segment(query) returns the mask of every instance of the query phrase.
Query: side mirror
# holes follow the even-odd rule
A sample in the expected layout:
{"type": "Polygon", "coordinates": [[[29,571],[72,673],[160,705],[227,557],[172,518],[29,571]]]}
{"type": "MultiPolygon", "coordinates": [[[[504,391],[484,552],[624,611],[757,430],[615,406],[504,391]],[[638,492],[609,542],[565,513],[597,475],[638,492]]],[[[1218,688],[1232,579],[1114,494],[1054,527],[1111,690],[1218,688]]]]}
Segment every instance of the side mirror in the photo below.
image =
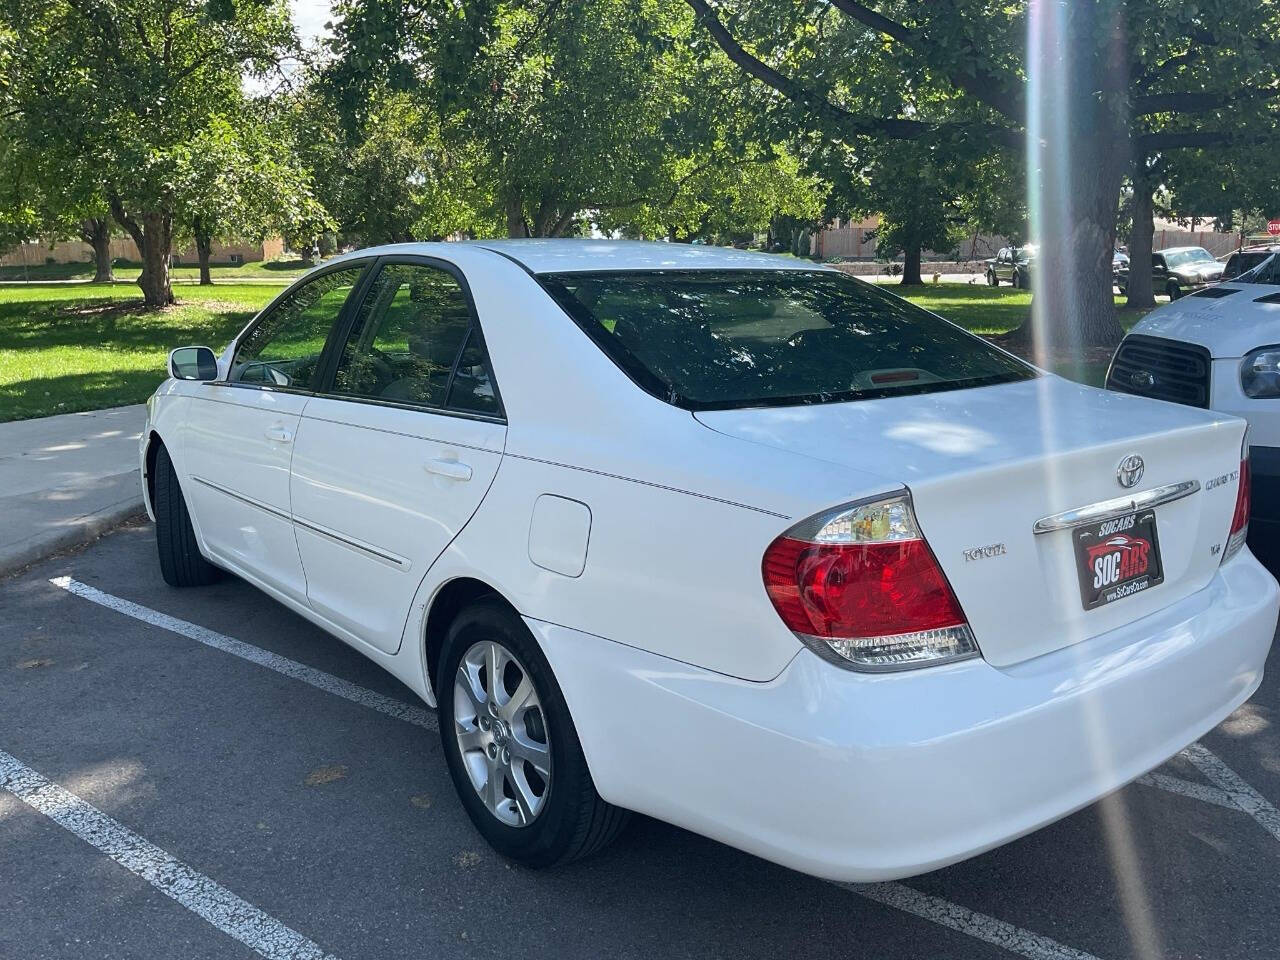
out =
{"type": "Polygon", "coordinates": [[[170,352],[168,364],[169,374],[173,379],[193,381],[209,381],[216,380],[218,375],[216,356],[210,348],[203,346],[190,346],[175,349],[170,352]]]}

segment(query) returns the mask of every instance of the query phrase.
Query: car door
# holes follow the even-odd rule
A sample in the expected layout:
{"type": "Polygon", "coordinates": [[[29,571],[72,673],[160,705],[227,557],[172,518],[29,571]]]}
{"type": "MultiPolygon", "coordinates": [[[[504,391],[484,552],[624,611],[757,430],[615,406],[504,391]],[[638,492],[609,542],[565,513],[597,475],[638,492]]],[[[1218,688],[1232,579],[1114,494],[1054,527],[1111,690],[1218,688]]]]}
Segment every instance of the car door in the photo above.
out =
{"type": "Polygon", "coordinates": [[[1003,281],[1012,280],[1011,257],[1009,248],[1004,248],[999,251],[996,266],[996,272],[999,280],[1003,281]]]}
{"type": "Polygon", "coordinates": [[[367,265],[367,261],[342,266],[308,277],[268,307],[236,343],[226,379],[205,384],[190,405],[185,429],[183,450],[192,509],[207,548],[215,560],[300,602],[305,601],[305,585],[290,514],[289,467],[302,413],[324,368],[326,341],[337,326],[347,300],[367,265]]]}
{"type": "Polygon", "coordinates": [[[495,476],[505,444],[506,425],[481,330],[463,275],[450,264],[425,257],[380,260],[359,304],[347,320],[331,381],[304,411],[293,458],[291,488],[294,523],[312,609],[378,651],[396,652],[413,598],[428,568],[472,516],[495,476]]]}
{"type": "Polygon", "coordinates": [[[1152,265],[1153,289],[1158,293],[1163,293],[1168,277],[1168,272],[1165,259],[1162,254],[1157,253],[1152,255],[1152,265]]]}

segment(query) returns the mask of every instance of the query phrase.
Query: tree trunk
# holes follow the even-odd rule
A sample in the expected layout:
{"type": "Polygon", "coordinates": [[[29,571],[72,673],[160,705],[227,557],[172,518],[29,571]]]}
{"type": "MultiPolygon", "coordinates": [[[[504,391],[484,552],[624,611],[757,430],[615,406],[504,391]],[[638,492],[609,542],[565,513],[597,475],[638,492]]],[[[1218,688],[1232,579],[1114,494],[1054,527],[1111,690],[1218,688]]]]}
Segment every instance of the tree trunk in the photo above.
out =
{"type": "Polygon", "coordinates": [[[915,246],[904,251],[904,264],[901,285],[923,285],[921,270],[921,258],[922,252],[920,246],[915,246]]]}
{"type": "Polygon", "coordinates": [[[506,217],[508,237],[513,238],[524,238],[529,236],[530,232],[523,213],[523,205],[519,198],[513,198],[506,201],[506,217]]]}
{"type": "Polygon", "coordinates": [[[130,235],[139,249],[142,259],[142,267],[138,282],[147,308],[158,308],[170,305],[174,302],[169,273],[172,238],[172,216],[164,213],[146,213],[134,216],[126,210],[121,199],[112,189],[108,191],[108,201],[113,217],[130,235]]]}
{"type": "Polygon", "coordinates": [[[210,261],[212,242],[212,236],[206,220],[202,217],[196,217],[193,222],[193,228],[199,263],[199,285],[211,285],[210,261]]]}
{"type": "Polygon", "coordinates": [[[1051,358],[1080,357],[1086,348],[1115,345],[1123,333],[1115,313],[1112,270],[1116,215],[1129,149],[1125,109],[1127,85],[1123,33],[1113,4],[1064,4],[1061,14],[1036,21],[1028,46],[1030,87],[1039,94],[1030,101],[1028,130],[1032,236],[1040,247],[1031,274],[1034,293],[1031,318],[1008,338],[1044,364],[1051,358]]]}
{"type": "Polygon", "coordinates": [[[93,247],[95,262],[95,273],[92,283],[113,283],[114,279],[110,249],[111,232],[109,219],[105,217],[84,219],[79,226],[82,238],[93,247]]]}
{"type": "Polygon", "coordinates": [[[1129,246],[1130,260],[1127,285],[1127,307],[1155,307],[1151,265],[1154,229],[1153,202],[1154,184],[1147,175],[1145,158],[1140,157],[1135,160],[1133,176],[1133,224],[1129,246]]]}

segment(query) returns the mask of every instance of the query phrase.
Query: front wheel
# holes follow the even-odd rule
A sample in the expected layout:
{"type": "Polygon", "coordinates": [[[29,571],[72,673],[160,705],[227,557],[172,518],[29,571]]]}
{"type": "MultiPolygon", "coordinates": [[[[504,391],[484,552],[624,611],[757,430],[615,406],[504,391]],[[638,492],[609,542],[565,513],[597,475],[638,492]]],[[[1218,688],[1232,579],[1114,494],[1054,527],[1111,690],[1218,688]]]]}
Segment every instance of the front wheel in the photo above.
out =
{"type": "Polygon", "coordinates": [[[541,868],[590,855],[613,841],[627,821],[630,813],[604,801],[595,790],[568,707],[546,659],[522,620],[502,603],[482,602],[465,609],[451,626],[442,651],[438,674],[439,728],[449,771],[464,808],[478,831],[496,851],[528,867],[541,868]]]}
{"type": "Polygon", "coordinates": [[[996,287],[999,283],[998,277],[993,270],[987,272],[987,282],[989,286],[996,287]]]}
{"type": "Polygon", "coordinates": [[[1179,285],[1175,282],[1172,281],[1167,284],[1166,292],[1171,302],[1180,298],[1181,294],[1179,285]]]}
{"type": "Polygon", "coordinates": [[[154,498],[153,509],[156,519],[156,541],[162,575],[166,583],[174,587],[203,586],[214,582],[220,577],[220,570],[203,557],[199,549],[189,512],[176,472],[166,448],[160,445],[155,457],[154,498]]]}

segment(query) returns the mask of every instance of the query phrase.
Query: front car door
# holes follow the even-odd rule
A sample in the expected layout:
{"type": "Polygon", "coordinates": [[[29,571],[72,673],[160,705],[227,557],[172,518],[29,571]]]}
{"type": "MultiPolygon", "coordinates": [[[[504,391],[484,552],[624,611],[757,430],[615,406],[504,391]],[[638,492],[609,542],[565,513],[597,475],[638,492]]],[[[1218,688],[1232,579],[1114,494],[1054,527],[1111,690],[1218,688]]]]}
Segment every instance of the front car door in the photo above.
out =
{"type": "Polygon", "coordinates": [[[1156,293],[1164,293],[1167,279],[1168,279],[1168,271],[1165,259],[1163,255],[1159,253],[1152,254],[1152,266],[1153,288],[1156,293]]]}
{"type": "Polygon", "coordinates": [[[1012,279],[1011,257],[1009,248],[1004,248],[999,251],[996,264],[996,271],[998,279],[1002,281],[1012,279]]]}
{"type": "Polygon", "coordinates": [[[236,572],[299,601],[305,600],[305,584],[290,516],[289,467],[302,413],[324,368],[326,340],[337,326],[347,299],[368,263],[363,261],[310,276],[267,308],[236,342],[226,379],[203,384],[190,403],[182,445],[193,516],[212,559],[236,572]]]}
{"type": "Polygon", "coordinates": [[[382,652],[397,651],[412,601],[426,571],[475,512],[495,476],[505,444],[506,426],[480,325],[462,274],[446,262],[425,258],[380,259],[359,305],[348,317],[333,376],[304,412],[291,470],[293,516],[311,607],[331,623],[382,652]]]}

